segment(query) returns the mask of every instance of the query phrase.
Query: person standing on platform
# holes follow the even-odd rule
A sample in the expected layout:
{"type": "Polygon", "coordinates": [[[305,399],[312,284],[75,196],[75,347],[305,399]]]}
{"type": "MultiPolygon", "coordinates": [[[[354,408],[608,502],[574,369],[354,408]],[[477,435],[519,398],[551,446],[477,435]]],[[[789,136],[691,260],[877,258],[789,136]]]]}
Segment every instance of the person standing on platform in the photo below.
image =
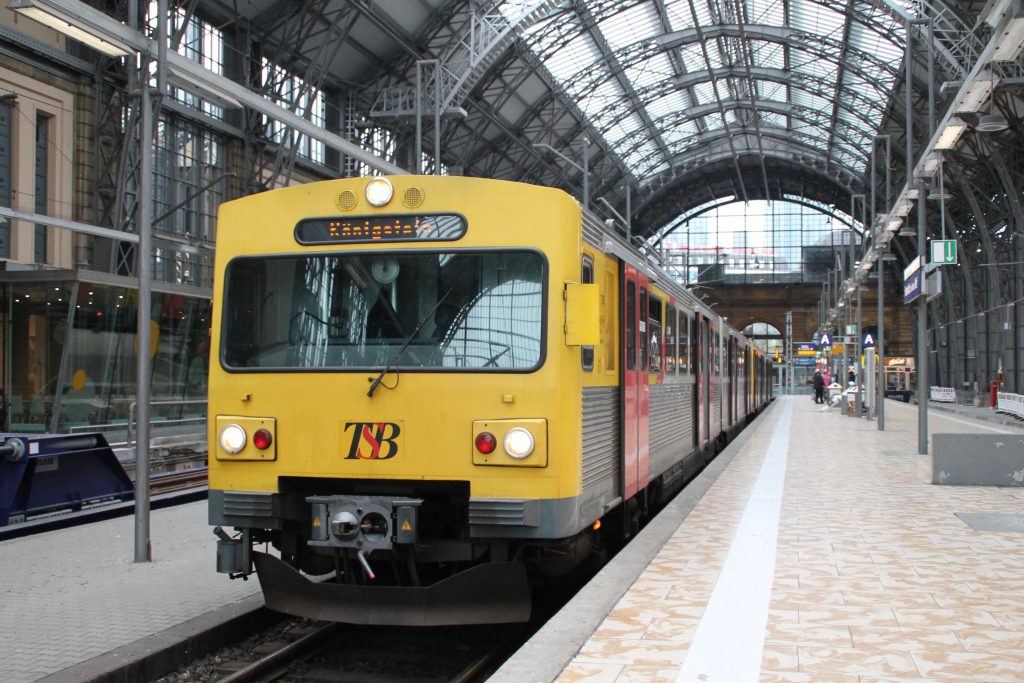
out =
{"type": "Polygon", "coordinates": [[[816,371],[813,378],[814,400],[816,404],[824,403],[824,395],[825,383],[820,371],[816,371]]]}

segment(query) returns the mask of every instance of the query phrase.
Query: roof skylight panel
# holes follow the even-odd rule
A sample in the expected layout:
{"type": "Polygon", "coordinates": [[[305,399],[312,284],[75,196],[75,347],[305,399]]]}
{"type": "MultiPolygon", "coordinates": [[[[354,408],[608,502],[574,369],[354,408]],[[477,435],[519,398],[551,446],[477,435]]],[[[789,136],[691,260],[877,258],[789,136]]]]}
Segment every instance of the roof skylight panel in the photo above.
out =
{"type": "Polygon", "coordinates": [[[696,84],[693,88],[697,101],[695,104],[703,104],[716,102],[714,86],[710,81],[700,83],[696,84]]]}
{"type": "Polygon", "coordinates": [[[652,119],[657,120],[677,112],[681,112],[685,110],[687,106],[687,102],[680,92],[674,91],[662,96],[645,104],[645,108],[652,119]]]}
{"type": "Polygon", "coordinates": [[[851,28],[849,39],[851,45],[861,51],[874,57],[884,63],[893,65],[890,70],[879,69],[879,72],[887,77],[892,78],[899,70],[905,51],[903,45],[894,43],[871,27],[867,27],[862,24],[854,24],[851,28]]]}
{"type": "Polygon", "coordinates": [[[808,0],[792,0],[790,7],[790,25],[797,30],[815,34],[828,36],[836,40],[842,40],[846,18],[841,12],[808,0]]]}
{"type": "Polygon", "coordinates": [[[860,170],[864,165],[864,159],[862,155],[856,155],[844,149],[833,150],[833,157],[838,160],[840,164],[852,170],[860,170]]]}
{"type": "Polygon", "coordinates": [[[637,175],[641,175],[645,174],[648,168],[659,161],[663,161],[663,158],[656,146],[649,142],[646,142],[621,154],[628,164],[637,171],[637,175]]]}
{"type": "Polygon", "coordinates": [[[694,121],[690,120],[681,122],[671,127],[662,127],[661,133],[662,139],[672,152],[678,151],[681,146],[685,146],[691,143],[695,139],[698,134],[698,128],[694,121]]]}
{"type": "Polygon", "coordinates": [[[750,51],[753,57],[754,64],[758,66],[770,68],[784,68],[785,64],[785,47],[782,43],[770,41],[757,40],[748,41],[750,51]]]}
{"type": "Polygon", "coordinates": [[[755,90],[759,99],[782,102],[788,102],[788,90],[787,85],[776,81],[760,80],[755,80],[755,90]]]}
{"type": "Polygon", "coordinates": [[[694,26],[694,21],[701,26],[709,26],[718,22],[712,15],[708,3],[718,1],[716,0],[682,0],[670,0],[665,3],[667,11],[672,19],[673,31],[694,26]],[[677,27],[676,22],[677,16],[682,25],[677,27]],[[696,18],[691,8],[696,9],[696,18]]]}
{"type": "Polygon", "coordinates": [[[650,87],[657,83],[675,77],[675,72],[669,59],[665,53],[659,53],[646,60],[625,69],[625,74],[636,90],[640,91],[650,87]]]}
{"type": "Polygon", "coordinates": [[[835,84],[838,77],[839,65],[835,55],[825,55],[817,51],[791,49],[790,69],[800,74],[805,74],[835,84]]]}
{"type": "Polygon", "coordinates": [[[601,131],[603,135],[613,146],[618,145],[623,141],[633,135],[646,130],[643,120],[634,112],[620,119],[601,131]]]}
{"type": "Polygon", "coordinates": [[[617,120],[621,118],[629,106],[624,93],[618,84],[609,81],[602,84],[587,93],[577,97],[577,103],[586,114],[596,128],[601,129],[609,127],[617,120]]]}
{"type": "Polygon", "coordinates": [[[544,62],[545,66],[558,81],[566,83],[572,79],[577,73],[591,68],[594,63],[599,61],[602,55],[590,36],[585,33],[580,33],[563,47],[557,50],[544,62]]]}
{"type": "Polygon", "coordinates": [[[799,88],[794,88],[792,95],[792,100],[794,104],[812,110],[826,111],[831,112],[833,108],[833,104],[830,100],[818,95],[799,88]]]}
{"type": "Polygon", "coordinates": [[[677,52],[685,67],[687,73],[691,73],[701,71],[705,71],[707,67],[704,59],[702,47],[698,44],[690,44],[679,47],[677,52]]]}
{"type": "Polygon", "coordinates": [[[598,28],[609,46],[615,51],[639,41],[650,39],[662,32],[660,22],[652,2],[643,2],[619,12],[600,22],[598,28]]]}
{"type": "Polygon", "coordinates": [[[785,128],[787,121],[787,117],[777,113],[772,112],[760,111],[760,117],[761,125],[774,126],[772,127],[785,128]]]}
{"type": "Polygon", "coordinates": [[[747,12],[747,19],[751,24],[760,25],[781,26],[785,25],[785,5],[783,0],[747,0],[746,4],[747,12]]]}
{"type": "Polygon", "coordinates": [[[725,122],[720,112],[717,112],[703,117],[706,130],[717,130],[725,128],[725,122]]]}
{"type": "Polygon", "coordinates": [[[694,27],[693,17],[690,11],[688,0],[665,0],[664,5],[666,15],[671,31],[678,31],[694,27]]]}
{"type": "Polygon", "coordinates": [[[574,19],[569,19],[558,15],[554,15],[540,20],[525,28],[522,32],[523,39],[537,55],[543,55],[550,51],[554,45],[564,42],[567,33],[575,34],[580,28],[578,22],[574,19]]]}

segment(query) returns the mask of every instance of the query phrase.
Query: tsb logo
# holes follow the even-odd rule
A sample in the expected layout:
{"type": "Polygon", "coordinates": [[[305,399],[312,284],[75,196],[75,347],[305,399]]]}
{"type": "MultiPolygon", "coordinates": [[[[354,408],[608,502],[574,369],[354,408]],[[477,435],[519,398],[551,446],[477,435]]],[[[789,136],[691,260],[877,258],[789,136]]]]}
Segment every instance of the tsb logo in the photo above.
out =
{"type": "Polygon", "coordinates": [[[344,428],[346,433],[351,430],[352,434],[348,453],[344,459],[382,460],[393,458],[400,449],[400,440],[401,428],[398,423],[384,422],[346,422],[344,428]]]}

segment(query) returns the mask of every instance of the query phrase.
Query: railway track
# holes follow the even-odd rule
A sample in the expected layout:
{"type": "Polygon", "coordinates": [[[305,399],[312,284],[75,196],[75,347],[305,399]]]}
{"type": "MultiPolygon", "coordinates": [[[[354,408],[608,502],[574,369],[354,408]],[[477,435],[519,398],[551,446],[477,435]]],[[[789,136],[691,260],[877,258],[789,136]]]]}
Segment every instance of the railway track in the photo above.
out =
{"type": "Polygon", "coordinates": [[[158,683],[182,680],[228,683],[260,683],[273,681],[366,682],[412,683],[417,682],[473,683],[484,680],[534,629],[523,625],[492,625],[484,627],[405,628],[357,626],[289,619],[268,631],[254,635],[238,646],[224,649],[171,675],[158,679],[158,683]]]}

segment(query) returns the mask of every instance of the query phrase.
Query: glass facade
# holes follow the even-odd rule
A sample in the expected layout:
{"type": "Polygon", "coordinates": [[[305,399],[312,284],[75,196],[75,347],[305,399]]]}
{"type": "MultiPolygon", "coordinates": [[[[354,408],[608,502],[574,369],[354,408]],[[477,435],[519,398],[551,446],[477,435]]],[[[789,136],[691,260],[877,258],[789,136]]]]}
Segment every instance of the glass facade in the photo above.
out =
{"type": "MultiPolygon", "coordinates": [[[[116,431],[126,429],[136,390],[136,351],[137,291],[130,287],[73,280],[23,283],[9,282],[2,286],[8,323],[4,343],[4,429],[14,432],[116,431]]],[[[170,424],[205,419],[206,380],[209,346],[210,300],[165,292],[152,294],[152,392],[154,421],[170,424]]]]}
{"type": "Polygon", "coordinates": [[[789,202],[752,201],[747,203],[737,202],[717,207],[692,218],[665,235],[662,244],[668,261],[684,281],[712,286],[760,284],[808,284],[826,282],[829,270],[835,267],[836,254],[849,243],[849,229],[819,210],[789,202]]]}
{"type": "MultiPolygon", "coordinates": [[[[161,116],[154,141],[153,174],[153,225],[161,232],[194,244],[212,245],[215,240],[216,211],[226,197],[225,143],[222,137],[177,117],[161,116]]],[[[212,285],[212,249],[193,253],[187,251],[158,247],[154,251],[154,280],[208,287],[212,285]]]]}

